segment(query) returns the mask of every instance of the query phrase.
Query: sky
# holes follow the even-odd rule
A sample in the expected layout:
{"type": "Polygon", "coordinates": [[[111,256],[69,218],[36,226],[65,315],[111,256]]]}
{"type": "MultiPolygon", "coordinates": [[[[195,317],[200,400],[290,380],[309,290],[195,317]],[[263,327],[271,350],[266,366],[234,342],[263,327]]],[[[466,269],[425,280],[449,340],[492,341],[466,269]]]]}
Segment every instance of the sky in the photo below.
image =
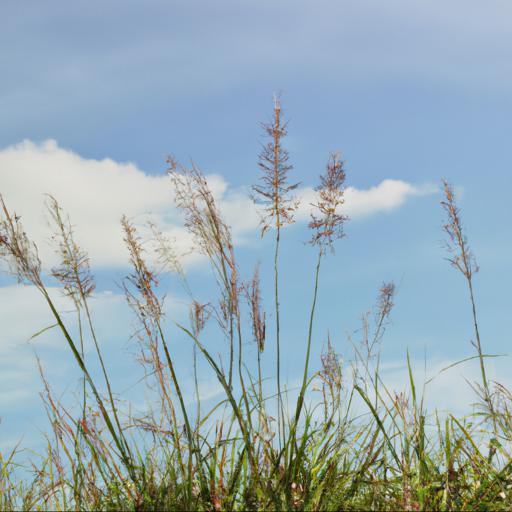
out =
{"type": "MultiPolygon", "coordinates": [[[[129,270],[118,219],[125,213],[139,225],[149,218],[175,239],[179,252],[187,251],[191,241],[174,206],[172,188],[165,174],[168,153],[187,163],[193,160],[205,173],[234,235],[241,274],[248,279],[256,262],[261,261],[265,304],[272,334],[272,239],[259,237],[258,216],[247,193],[259,177],[257,160],[262,140],[261,122],[270,120],[274,93],[280,94],[290,130],[285,142],[303,203],[295,225],[285,230],[281,256],[282,280],[284,375],[293,384],[301,370],[312,289],[315,253],[307,244],[308,204],[331,151],[340,151],[347,169],[346,237],[337,244],[335,255],[327,256],[322,272],[313,352],[314,368],[329,331],[338,352],[348,361],[353,354],[349,338],[357,340],[362,315],[372,307],[382,282],[393,280],[397,287],[394,310],[381,348],[390,383],[402,385],[407,349],[419,372],[431,376],[450,363],[473,355],[470,308],[464,281],[444,259],[440,181],[444,177],[453,182],[471,247],[481,268],[474,281],[482,339],[486,354],[509,354],[508,325],[512,279],[508,261],[512,248],[510,186],[512,115],[512,4],[504,1],[327,1],[159,1],[49,2],[2,2],[0,9],[0,191],[9,207],[18,212],[48,269],[55,261],[44,211],[44,193],[53,193],[71,217],[78,240],[89,253],[98,285],[92,306],[118,392],[134,387],[138,375],[130,339],[135,324],[123,301],[119,283],[129,270]]],[[[78,390],[78,374],[63,339],[51,330],[28,342],[29,338],[52,322],[36,291],[3,274],[0,279],[0,450],[8,449],[22,436],[29,445],[47,425],[38,393],[42,390],[35,356],[39,356],[60,397],[78,390]]],[[[446,372],[428,389],[432,406],[460,408],[474,399],[464,379],[478,379],[475,367],[468,363],[446,372]]],[[[187,319],[187,298],[171,279],[164,279],[169,326],[182,378],[193,403],[189,342],[181,337],[171,320],[187,319]]],[[[207,263],[195,254],[185,257],[185,266],[196,295],[206,302],[216,295],[207,263]]],[[[508,357],[490,360],[491,377],[508,383],[508,357]]],[[[206,396],[214,399],[217,388],[205,365],[201,383],[206,396]]],[[[50,290],[63,311],[70,309],[55,282],[50,290]]],[[[267,340],[268,377],[272,379],[272,337],[267,340]]],[[[211,339],[212,346],[222,350],[222,341],[211,339]]],[[[143,407],[143,395],[133,397],[143,407]]]]}

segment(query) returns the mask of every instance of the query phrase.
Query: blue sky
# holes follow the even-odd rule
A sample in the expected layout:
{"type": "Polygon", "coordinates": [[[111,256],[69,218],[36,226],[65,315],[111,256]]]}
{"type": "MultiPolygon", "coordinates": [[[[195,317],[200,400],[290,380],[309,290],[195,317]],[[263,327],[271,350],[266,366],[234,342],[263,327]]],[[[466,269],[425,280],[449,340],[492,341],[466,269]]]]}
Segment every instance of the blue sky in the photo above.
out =
{"type": "MultiPolygon", "coordinates": [[[[294,167],[293,177],[306,190],[315,184],[330,151],[341,150],[347,166],[347,184],[361,194],[352,201],[352,218],[334,256],[327,259],[322,276],[316,339],[316,355],[329,328],[338,351],[350,359],[351,351],[346,335],[358,329],[360,316],[372,306],[382,281],[394,279],[398,288],[393,319],[383,345],[384,358],[391,365],[404,362],[407,347],[420,366],[425,353],[433,368],[472,354],[470,312],[463,280],[443,261],[441,195],[434,190],[442,176],[452,180],[458,192],[469,239],[481,268],[476,284],[483,342],[489,353],[508,353],[507,321],[510,310],[510,186],[512,115],[512,34],[510,30],[511,4],[503,1],[402,1],[254,1],[181,2],[149,0],[142,2],[4,2],[0,8],[0,175],[0,192],[21,215],[42,247],[45,243],[42,191],[54,193],[68,209],[90,255],[98,281],[97,311],[111,354],[121,353],[114,370],[121,386],[130,384],[129,315],[118,302],[119,289],[111,281],[126,272],[126,257],[114,234],[122,211],[138,220],[151,214],[177,237],[183,237],[163,173],[166,155],[171,152],[186,163],[190,157],[212,178],[240,244],[239,261],[247,277],[258,259],[268,263],[270,238],[260,244],[253,216],[247,214],[245,194],[258,177],[257,158],[261,136],[260,122],[270,119],[273,92],[280,92],[290,123],[287,144],[294,167]],[[378,187],[384,180],[395,180],[391,190],[378,187]],[[114,339],[106,333],[115,326],[114,339]]],[[[21,432],[45,427],[37,393],[42,388],[35,372],[34,347],[52,371],[59,391],[76,389],[76,374],[61,339],[51,334],[28,347],[25,339],[49,322],[30,290],[15,290],[11,279],[0,278],[0,320],[5,329],[0,336],[0,416],[7,445],[21,432]]],[[[302,243],[308,238],[304,220],[287,231],[282,252],[286,374],[293,381],[302,355],[315,254],[302,243]]],[[[203,261],[189,263],[190,279],[203,299],[214,293],[203,261]]],[[[180,289],[168,288],[170,313],[183,317],[186,309],[180,289]]],[[[174,349],[187,379],[189,348],[183,339],[174,349]]],[[[271,266],[262,266],[270,309],[271,266]]],[[[453,395],[454,380],[445,380],[437,394],[453,395]]],[[[455,370],[453,379],[472,374],[470,367],[455,370]]],[[[51,265],[51,250],[41,249],[51,265]]]]}

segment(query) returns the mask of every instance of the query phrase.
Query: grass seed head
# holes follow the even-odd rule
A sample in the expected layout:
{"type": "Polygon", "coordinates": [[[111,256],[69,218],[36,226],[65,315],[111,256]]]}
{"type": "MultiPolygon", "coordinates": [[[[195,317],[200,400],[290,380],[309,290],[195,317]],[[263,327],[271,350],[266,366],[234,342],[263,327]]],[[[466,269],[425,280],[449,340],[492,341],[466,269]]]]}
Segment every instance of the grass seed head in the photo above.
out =
{"type": "Polygon", "coordinates": [[[379,291],[377,302],[377,317],[380,318],[385,319],[389,316],[394,305],[395,285],[393,282],[386,282],[388,283],[383,283],[379,291]]]}
{"type": "Polygon", "coordinates": [[[121,223],[124,233],[124,240],[129,252],[130,261],[132,266],[132,273],[127,276],[124,288],[129,304],[136,309],[142,318],[153,318],[158,321],[162,315],[162,303],[155,294],[154,287],[158,285],[158,280],[154,272],[149,269],[144,258],[144,251],[141,238],[137,233],[136,229],[126,216],[122,216],[121,223]],[[135,293],[129,290],[129,283],[133,286],[135,293]]]}
{"type": "Polygon", "coordinates": [[[447,217],[443,229],[448,236],[446,242],[446,249],[449,254],[448,261],[468,279],[471,279],[474,273],[478,272],[478,266],[470,248],[464,231],[459,208],[457,207],[455,195],[452,185],[445,179],[442,180],[443,185],[444,199],[441,203],[447,217]]]}
{"type": "Polygon", "coordinates": [[[9,270],[20,282],[28,282],[42,288],[41,271],[41,263],[36,245],[28,237],[21,221],[21,217],[16,214],[9,211],[2,196],[0,194],[0,259],[6,263],[9,270]]]}
{"type": "Polygon", "coordinates": [[[299,183],[289,184],[288,176],[293,167],[289,162],[289,154],[282,144],[282,140],[287,134],[287,123],[283,119],[280,99],[276,97],[274,103],[273,118],[271,122],[262,124],[264,132],[269,139],[267,143],[263,144],[259,157],[258,165],[263,174],[260,178],[261,184],[252,186],[254,202],[264,206],[264,211],[261,221],[263,236],[269,228],[274,227],[279,230],[283,225],[294,223],[294,214],[300,204],[290,193],[298,187],[299,183]]]}
{"type": "Polygon", "coordinates": [[[209,315],[207,308],[209,304],[202,304],[195,300],[194,300],[190,307],[190,319],[192,326],[192,331],[195,337],[197,338],[204,328],[208,319],[209,315]]]}
{"type": "Polygon", "coordinates": [[[65,295],[69,296],[73,300],[77,307],[81,305],[85,299],[91,295],[95,288],[95,283],[90,268],[90,260],[88,255],[76,242],[74,238],[73,228],[68,217],[64,215],[63,211],[56,199],[52,196],[48,194],[47,205],[47,211],[54,226],[55,230],[51,237],[56,246],[56,252],[59,257],[59,264],[51,269],[51,275],[55,278],[63,285],[65,295]]]}
{"type": "Polygon", "coordinates": [[[311,215],[311,220],[308,227],[313,230],[313,234],[310,243],[315,246],[319,246],[324,253],[327,249],[334,251],[334,242],[339,239],[345,236],[344,229],[344,224],[349,218],[340,212],[340,210],[344,203],[345,181],[345,172],[342,161],[338,153],[332,153],[327,164],[325,174],[320,177],[320,184],[316,189],[318,196],[317,202],[312,205],[315,210],[311,215]]]}
{"type": "Polygon", "coordinates": [[[246,290],[250,311],[253,335],[260,352],[264,352],[266,332],[266,327],[265,312],[261,312],[261,296],[260,285],[259,266],[256,266],[253,277],[246,290]]]}

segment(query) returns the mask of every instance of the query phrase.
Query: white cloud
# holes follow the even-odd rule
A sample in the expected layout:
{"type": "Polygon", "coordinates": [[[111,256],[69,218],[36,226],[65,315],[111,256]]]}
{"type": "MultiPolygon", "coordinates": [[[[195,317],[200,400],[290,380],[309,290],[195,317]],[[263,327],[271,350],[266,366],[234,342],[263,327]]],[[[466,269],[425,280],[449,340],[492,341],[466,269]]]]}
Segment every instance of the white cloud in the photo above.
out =
{"type": "MultiPolygon", "coordinates": [[[[0,150],[0,189],[9,207],[21,215],[28,234],[39,246],[42,258],[47,264],[54,264],[55,256],[47,241],[50,233],[43,207],[45,193],[51,193],[69,214],[76,231],[77,239],[91,257],[93,264],[99,266],[123,266],[128,262],[119,221],[123,213],[138,221],[150,218],[167,234],[176,240],[178,252],[186,251],[190,247],[191,239],[181,225],[180,217],[174,206],[171,184],[166,176],[150,176],[131,163],[120,163],[109,159],[97,160],[85,158],[69,150],[59,147],[56,141],[48,140],[40,144],[28,141],[0,150]]],[[[400,180],[387,180],[367,190],[347,189],[345,210],[352,218],[364,216],[399,207],[409,197],[426,191],[400,180]]],[[[242,191],[230,189],[225,179],[218,175],[208,175],[209,183],[234,234],[236,240],[243,240],[245,236],[254,234],[259,222],[258,214],[251,200],[242,191]]],[[[305,188],[298,191],[304,202],[298,215],[299,220],[309,218],[310,203],[314,200],[314,189],[305,188]]]]}
{"type": "Polygon", "coordinates": [[[136,216],[142,214],[149,205],[155,214],[163,214],[172,202],[171,192],[165,177],[153,177],[145,175],[132,164],[123,164],[107,159],[101,161],[85,159],[70,151],[60,148],[54,140],[48,140],[39,145],[27,141],[4,149],[0,154],[1,189],[8,206],[15,209],[22,217],[28,234],[36,240],[45,259],[52,259],[51,250],[42,243],[49,232],[43,210],[43,194],[51,192],[69,214],[76,227],[78,238],[97,265],[118,265],[126,260],[119,223],[122,215],[136,216]]]}
{"type": "MultiPolygon", "coordinates": [[[[342,211],[351,218],[359,218],[371,215],[377,213],[390,211],[399,207],[411,196],[423,195],[435,192],[435,188],[431,186],[415,186],[401,180],[389,179],[385,179],[378,185],[365,190],[360,190],[353,187],[347,187],[345,194],[345,204],[342,211]]],[[[316,192],[310,187],[299,190],[298,195],[301,200],[301,206],[297,217],[304,220],[308,219],[312,210],[311,204],[315,203],[316,199],[316,192]]]]}

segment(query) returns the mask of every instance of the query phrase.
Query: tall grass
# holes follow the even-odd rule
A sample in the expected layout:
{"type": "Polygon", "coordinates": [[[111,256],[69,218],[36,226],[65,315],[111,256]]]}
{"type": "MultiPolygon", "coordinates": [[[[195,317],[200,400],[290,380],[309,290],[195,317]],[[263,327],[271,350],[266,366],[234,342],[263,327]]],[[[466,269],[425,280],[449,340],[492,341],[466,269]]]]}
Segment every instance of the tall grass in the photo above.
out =
{"type": "Polygon", "coordinates": [[[467,281],[481,382],[472,384],[480,409],[463,417],[428,411],[407,353],[408,389],[399,393],[387,385],[380,369],[380,349],[394,302],[395,284],[383,283],[372,314],[363,316],[362,339],[354,345],[354,364],[343,364],[328,335],[317,372],[310,372],[312,346],[323,342],[314,326],[322,260],[331,255],[348,219],[343,213],[345,170],[338,153],[331,154],[317,189],[317,199],[309,226],[313,248],[317,250],[308,327],[304,335],[302,380],[296,394],[283,390],[281,371],[280,285],[279,247],[283,226],[292,222],[298,202],[290,195],[297,186],[287,181],[291,167],[281,141],[286,133],[279,100],[275,101],[272,122],[263,126],[269,138],[260,155],[261,181],[254,188],[255,200],[263,206],[262,232],[274,232],[274,324],[269,328],[261,294],[259,266],[247,282],[242,280],[231,232],[202,172],[194,165],[187,167],[169,157],[169,174],[179,210],[198,250],[209,260],[219,295],[204,304],[195,297],[171,244],[155,225],[150,226],[152,245],[161,272],[172,272],[180,279],[190,301],[190,325],[179,325],[180,341],[170,335],[165,319],[164,296],[159,287],[159,273],[150,265],[145,237],[128,217],[120,222],[132,270],[121,285],[138,326],[135,336],[146,378],[143,382],[156,406],[144,417],[121,412],[109,373],[111,365],[104,357],[89,304],[95,285],[88,257],[75,239],[71,224],[54,198],[49,196],[47,207],[55,230],[53,241],[61,263],[45,273],[35,244],[28,238],[20,219],[0,198],[0,256],[19,281],[35,286],[46,303],[82,377],[80,404],[69,410],[56,398],[42,367],[43,401],[52,430],[46,437],[46,451],[27,468],[32,478],[20,478],[18,446],[0,456],[0,509],[51,510],[506,510],[512,509],[511,413],[512,393],[503,386],[490,381],[485,370],[486,357],[478,326],[474,282],[476,268],[451,186],[444,181],[445,228],[450,262],[467,281]],[[209,408],[200,398],[197,371],[198,357],[208,365],[223,391],[222,399],[209,408]],[[186,397],[176,369],[176,353],[183,349],[183,337],[193,346],[194,397],[186,397]],[[74,305],[78,327],[77,336],[50,296],[46,282],[55,278],[74,305]],[[213,353],[211,339],[216,329],[228,341],[225,355],[213,353]],[[85,339],[92,340],[102,379],[92,377],[93,356],[84,352],[85,339]],[[255,366],[246,355],[248,343],[254,343],[257,358],[255,366]],[[275,377],[275,393],[267,383],[267,375],[275,377]]]}

